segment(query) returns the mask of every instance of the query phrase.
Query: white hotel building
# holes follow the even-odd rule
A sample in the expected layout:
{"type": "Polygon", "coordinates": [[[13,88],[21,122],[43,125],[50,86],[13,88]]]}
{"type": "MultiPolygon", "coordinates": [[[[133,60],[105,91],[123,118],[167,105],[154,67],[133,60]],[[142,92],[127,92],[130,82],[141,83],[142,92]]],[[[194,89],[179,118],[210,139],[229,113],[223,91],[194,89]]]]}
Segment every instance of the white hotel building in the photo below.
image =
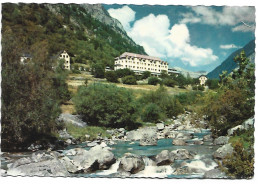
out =
{"type": "Polygon", "coordinates": [[[114,69],[115,70],[121,69],[128,68],[138,74],[140,74],[144,72],[145,71],[150,71],[152,75],[154,75],[159,76],[162,71],[166,71],[167,74],[168,72],[168,63],[164,61],[163,62],[160,58],[144,55],[143,55],[132,53],[124,52],[126,53],[124,53],[118,57],[115,58],[115,62],[114,69]]]}

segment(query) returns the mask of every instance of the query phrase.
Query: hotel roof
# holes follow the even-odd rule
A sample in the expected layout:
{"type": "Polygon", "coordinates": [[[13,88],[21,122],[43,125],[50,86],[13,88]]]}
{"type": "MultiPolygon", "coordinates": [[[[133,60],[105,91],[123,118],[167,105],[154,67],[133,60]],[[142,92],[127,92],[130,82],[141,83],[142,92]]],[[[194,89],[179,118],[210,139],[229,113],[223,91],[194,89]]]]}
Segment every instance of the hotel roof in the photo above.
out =
{"type": "Polygon", "coordinates": [[[139,58],[151,60],[155,60],[163,62],[162,61],[160,58],[151,56],[144,55],[133,53],[125,52],[119,56],[119,58],[126,57],[127,56],[139,58]]]}

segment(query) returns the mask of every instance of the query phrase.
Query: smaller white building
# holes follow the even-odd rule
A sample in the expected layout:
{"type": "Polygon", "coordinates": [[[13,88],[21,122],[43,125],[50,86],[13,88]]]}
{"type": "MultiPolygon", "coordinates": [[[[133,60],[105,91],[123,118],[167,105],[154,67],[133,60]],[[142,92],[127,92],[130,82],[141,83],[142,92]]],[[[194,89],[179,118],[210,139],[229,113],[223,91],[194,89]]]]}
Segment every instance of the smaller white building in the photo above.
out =
{"type": "Polygon", "coordinates": [[[199,77],[200,85],[205,85],[206,81],[207,81],[207,77],[204,75],[202,75],[199,77]]]}
{"type": "Polygon", "coordinates": [[[32,56],[28,53],[23,53],[21,57],[20,58],[20,62],[23,64],[25,64],[32,60],[32,56]]]}
{"type": "Polygon", "coordinates": [[[60,58],[58,59],[64,59],[65,63],[64,61],[64,68],[68,70],[70,70],[70,57],[68,53],[64,50],[60,52],[58,57],[60,58]]]}

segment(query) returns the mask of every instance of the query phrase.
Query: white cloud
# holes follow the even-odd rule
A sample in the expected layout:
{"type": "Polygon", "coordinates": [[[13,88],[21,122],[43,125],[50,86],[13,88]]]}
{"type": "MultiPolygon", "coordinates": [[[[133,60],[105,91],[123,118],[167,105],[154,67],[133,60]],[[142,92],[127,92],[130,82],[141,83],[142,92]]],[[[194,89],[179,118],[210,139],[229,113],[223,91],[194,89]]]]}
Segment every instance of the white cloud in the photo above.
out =
{"type": "Polygon", "coordinates": [[[135,19],[135,11],[134,11],[130,8],[127,6],[123,6],[122,8],[116,9],[108,9],[108,11],[111,17],[112,17],[120,21],[126,31],[129,31],[130,29],[130,22],[134,21],[135,19]]]}
{"type": "Polygon", "coordinates": [[[254,29],[247,27],[245,24],[238,26],[235,25],[241,24],[243,22],[250,24],[254,24],[255,22],[255,8],[246,6],[242,7],[229,7],[227,6],[223,7],[222,11],[218,11],[212,8],[213,7],[200,6],[196,6],[191,8],[193,12],[186,13],[182,14],[183,18],[180,22],[181,23],[198,23],[212,25],[220,25],[236,26],[232,30],[233,31],[253,31],[254,29]]]}
{"type": "Polygon", "coordinates": [[[125,26],[127,27],[126,31],[131,38],[138,44],[142,45],[147,53],[152,56],[156,56],[162,58],[168,58],[168,60],[181,60],[184,64],[188,64],[192,66],[206,65],[210,64],[219,58],[215,55],[214,56],[212,49],[208,48],[201,48],[190,44],[190,34],[188,29],[185,24],[176,24],[170,28],[170,21],[167,15],[157,15],[151,14],[141,19],[136,21],[132,27],[130,27],[129,21],[131,21],[135,18],[122,19],[121,14],[123,15],[126,14],[120,11],[132,12],[131,13],[133,16],[134,14],[129,7],[123,6],[118,12],[113,9],[113,12],[110,8],[109,14],[112,12],[112,17],[116,18],[116,15],[120,17],[119,21],[125,26]]]}
{"type": "Polygon", "coordinates": [[[152,14],[139,20],[135,22],[132,28],[128,33],[131,38],[137,43],[143,46],[146,51],[149,55],[160,57],[167,57],[174,61],[177,58],[183,61],[183,63],[188,64],[192,66],[206,65],[215,61],[219,58],[214,55],[212,50],[208,48],[207,49],[198,47],[190,44],[190,36],[188,28],[185,24],[176,24],[169,29],[170,25],[169,18],[165,15],[160,15],[156,16],[152,14]]]}
{"type": "Polygon", "coordinates": [[[228,49],[241,48],[241,46],[238,46],[234,44],[228,44],[226,45],[220,45],[220,48],[223,49],[228,49]]]}
{"type": "Polygon", "coordinates": [[[243,25],[239,25],[237,26],[232,28],[232,31],[235,32],[239,31],[243,32],[247,32],[252,31],[252,33],[255,29],[255,26],[254,25],[250,26],[247,24],[241,24],[243,25]]]}

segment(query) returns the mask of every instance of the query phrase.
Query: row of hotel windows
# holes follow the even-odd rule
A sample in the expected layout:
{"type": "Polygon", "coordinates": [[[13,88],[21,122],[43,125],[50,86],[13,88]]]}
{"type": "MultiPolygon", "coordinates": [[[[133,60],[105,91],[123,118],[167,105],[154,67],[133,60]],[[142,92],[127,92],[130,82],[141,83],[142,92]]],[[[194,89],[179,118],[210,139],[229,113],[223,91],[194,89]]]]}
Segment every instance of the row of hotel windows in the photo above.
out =
{"type": "MultiPolygon", "coordinates": [[[[125,68],[134,68],[135,70],[135,66],[129,66],[125,65],[125,68]]],[[[142,69],[146,70],[147,69],[143,67],[136,67],[136,69],[142,69]]],[[[157,71],[157,69],[149,68],[147,70],[152,70],[157,71]]],[[[162,70],[158,69],[159,72],[162,70]]]]}
{"type": "MultiPolygon", "coordinates": [[[[129,63],[131,63],[135,64],[134,60],[133,62],[129,61],[129,63]]],[[[146,65],[146,63],[140,63],[142,66],[143,64],[146,65]]],[[[116,62],[120,63],[120,61],[116,61],[115,63],[118,63],[116,62]]],[[[161,65],[168,65],[165,63],[163,64],[161,65]]],[[[123,62],[125,61],[121,61],[121,63],[125,63],[123,62]]],[[[151,64],[151,66],[154,66],[154,64],[151,64]]],[[[126,63],[127,63],[127,59],[125,62],[126,63]]],[[[136,63],[139,64],[139,62],[136,63]]],[[[147,65],[150,66],[150,64],[147,65]]],[[[160,66],[159,64],[158,66],[160,66]]],[[[155,66],[156,66],[156,65],[155,64],[155,66]]]]}
{"type": "MultiPolygon", "coordinates": [[[[148,64],[148,66],[152,66],[157,67],[158,66],[156,65],[152,64],[148,64]]],[[[140,65],[145,65],[146,67],[146,63],[143,64],[143,63],[140,65]]],[[[166,68],[167,68],[167,66],[163,66],[162,67],[166,68]]],[[[158,67],[161,67],[161,64],[160,66],[159,64],[158,67]]],[[[116,62],[115,62],[116,65],[118,63],[116,62]]],[[[121,61],[118,62],[119,64],[120,62],[121,61]]],[[[138,61],[137,64],[139,64],[138,61]]],[[[133,64],[135,64],[134,62],[133,64]]],[[[123,62],[122,61],[122,63],[123,63],[123,62]]],[[[127,66],[127,65],[126,64],[126,66],[127,66]]]]}
{"type": "MultiPolygon", "coordinates": [[[[135,58],[131,57],[126,57],[126,60],[130,60],[134,61],[135,58]]],[[[142,59],[136,58],[139,60],[145,62],[146,59],[142,59]]],[[[157,62],[157,60],[150,60],[150,62],[157,62]]],[[[159,60],[158,62],[160,62],[159,60]]],[[[149,60],[148,59],[148,61],[149,61],[149,60]]]]}

